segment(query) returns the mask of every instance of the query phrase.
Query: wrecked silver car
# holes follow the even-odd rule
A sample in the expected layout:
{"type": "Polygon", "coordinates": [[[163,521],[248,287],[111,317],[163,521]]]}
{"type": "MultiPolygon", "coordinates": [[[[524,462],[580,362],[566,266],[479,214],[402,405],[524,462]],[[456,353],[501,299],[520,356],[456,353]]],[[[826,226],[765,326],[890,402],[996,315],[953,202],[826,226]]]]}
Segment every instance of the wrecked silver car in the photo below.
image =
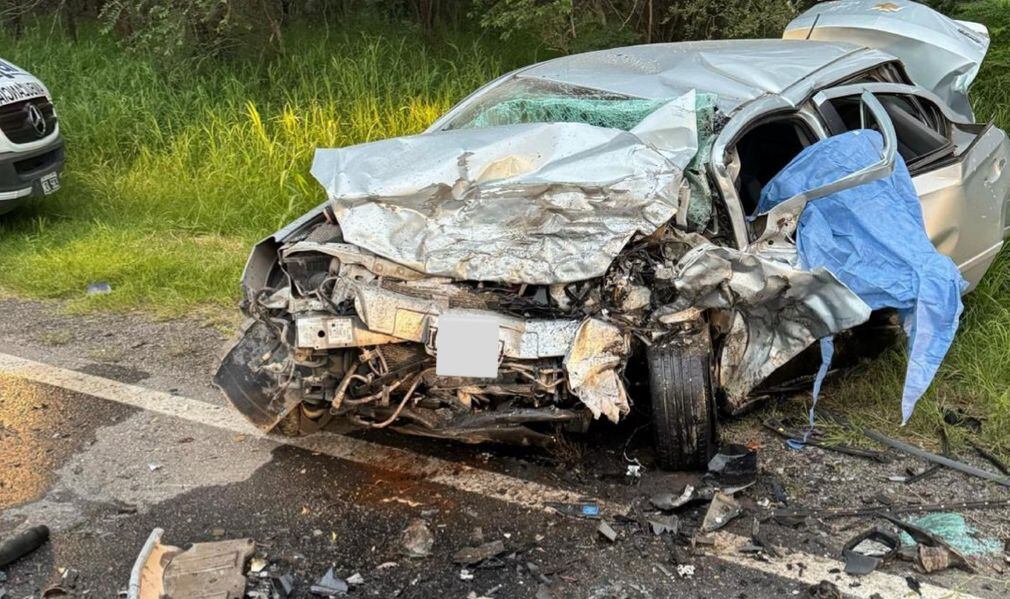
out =
{"type": "Polygon", "coordinates": [[[856,2],[822,3],[790,25],[784,39],[651,44],[558,58],[510,73],[478,90],[419,135],[317,152],[311,172],[328,193],[328,201],[255,246],[244,273],[242,309],[250,318],[242,336],[224,358],[215,380],[236,408],[260,428],[295,435],[314,431],[336,418],[364,427],[471,442],[498,441],[547,446],[562,431],[584,431],[594,418],[619,422],[637,400],[652,407],[658,462],[668,468],[704,465],[714,448],[717,410],[737,414],[790,378],[786,374],[824,339],[875,324],[875,309],[830,269],[804,266],[797,252],[796,227],[805,204],[889,176],[897,169],[913,182],[930,241],[957,266],[970,288],[984,275],[1010,229],[1007,135],[991,125],[975,124],[965,93],[987,48],[984,27],[955,22],[912,2],[856,2]],[[879,141],[865,166],[758,212],[763,189],[801,153],[823,140],[863,130],[879,141]],[[649,390],[644,398],[630,397],[631,381],[649,390]]]}

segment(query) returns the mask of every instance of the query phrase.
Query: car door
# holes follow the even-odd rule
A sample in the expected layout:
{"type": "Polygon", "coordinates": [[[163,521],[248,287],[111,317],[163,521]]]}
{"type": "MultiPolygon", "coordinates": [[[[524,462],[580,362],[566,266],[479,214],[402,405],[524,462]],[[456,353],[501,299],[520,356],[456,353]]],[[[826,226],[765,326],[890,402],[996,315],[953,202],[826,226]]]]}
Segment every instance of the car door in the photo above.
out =
{"type": "Polygon", "coordinates": [[[997,255],[1007,232],[1010,172],[1007,166],[1010,148],[1006,133],[990,124],[984,125],[957,122],[958,117],[934,95],[915,86],[886,83],[868,83],[842,86],[824,90],[815,95],[814,102],[828,129],[834,134],[861,127],[878,128],[873,118],[859,111],[859,94],[867,90],[880,100],[896,133],[899,153],[905,161],[922,204],[926,231],[936,248],[953,259],[973,289],[997,255]]]}

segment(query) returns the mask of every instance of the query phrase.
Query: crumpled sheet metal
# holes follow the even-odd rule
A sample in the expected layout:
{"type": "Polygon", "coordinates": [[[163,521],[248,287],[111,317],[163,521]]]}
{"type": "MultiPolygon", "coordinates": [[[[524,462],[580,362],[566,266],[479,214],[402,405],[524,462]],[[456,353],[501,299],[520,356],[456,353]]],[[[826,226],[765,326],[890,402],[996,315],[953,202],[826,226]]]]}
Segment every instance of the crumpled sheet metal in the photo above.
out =
{"type": "Polygon", "coordinates": [[[868,305],[825,269],[802,270],[796,266],[795,248],[785,248],[766,254],[753,250],[743,251],[705,243],[693,248],[680,260],[673,281],[679,296],[670,309],[704,308],[731,309],[736,311],[721,359],[722,386],[732,400],[742,400],[763,380],[818,339],[858,325],[867,320],[871,311],[868,305]]]}
{"type": "Polygon", "coordinates": [[[925,5],[907,0],[839,0],[815,5],[787,25],[783,38],[850,42],[885,51],[901,59],[913,81],[933,91],[969,122],[974,120],[967,92],[978,72],[989,45],[989,36],[985,25],[951,19],[925,5]]]}
{"type": "Polygon", "coordinates": [[[564,361],[571,389],[590,410],[595,418],[605,415],[609,420],[615,423],[630,410],[627,394],[618,371],[625,361],[630,350],[629,341],[618,327],[598,319],[588,318],[581,323],[564,361]]]}
{"type": "Polygon", "coordinates": [[[576,123],[530,124],[433,132],[337,149],[318,149],[311,172],[328,193],[346,241],[423,273],[460,279],[542,284],[573,282],[601,276],[634,233],[650,234],[676,214],[685,168],[697,151],[696,99],[693,91],[660,107],[629,132],[576,123]]]}

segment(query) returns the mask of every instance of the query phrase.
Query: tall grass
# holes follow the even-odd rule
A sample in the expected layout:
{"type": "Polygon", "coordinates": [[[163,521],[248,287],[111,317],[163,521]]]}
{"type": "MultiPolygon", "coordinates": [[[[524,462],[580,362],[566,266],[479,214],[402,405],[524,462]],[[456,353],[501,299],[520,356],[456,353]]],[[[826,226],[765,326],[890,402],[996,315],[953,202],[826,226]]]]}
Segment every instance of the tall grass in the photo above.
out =
{"type": "Polygon", "coordinates": [[[463,96],[500,73],[535,59],[534,52],[460,33],[448,38],[425,38],[409,27],[363,23],[344,23],[338,28],[308,26],[288,32],[288,52],[266,64],[234,62],[188,72],[163,70],[151,58],[126,52],[96,32],[86,32],[74,43],[48,25],[31,28],[19,39],[0,38],[0,55],[38,74],[53,91],[69,153],[62,192],[0,220],[0,287],[37,296],[69,298],[78,307],[148,307],[176,313],[209,303],[228,306],[237,298],[237,278],[250,244],[322,201],[324,195],[308,174],[314,148],[341,146],[420,131],[463,96]],[[83,294],[88,282],[109,281],[114,292],[103,297],[83,294]]]}

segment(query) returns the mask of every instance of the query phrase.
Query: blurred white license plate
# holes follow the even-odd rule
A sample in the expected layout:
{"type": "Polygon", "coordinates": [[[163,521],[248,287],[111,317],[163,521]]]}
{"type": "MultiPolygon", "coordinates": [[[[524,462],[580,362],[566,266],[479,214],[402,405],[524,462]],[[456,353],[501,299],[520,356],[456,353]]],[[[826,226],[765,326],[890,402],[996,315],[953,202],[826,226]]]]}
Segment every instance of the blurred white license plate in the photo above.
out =
{"type": "Polygon", "coordinates": [[[48,195],[55,192],[60,188],[59,174],[56,172],[45,174],[40,180],[41,187],[44,195],[48,195]]]}
{"type": "Polygon", "coordinates": [[[449,311],[440,315],[437,322],[436,349],[436,375],[441,376],[452,376],[490,378],[497,378],[499,350],[499,321],[494,315],[449,311]]]}

